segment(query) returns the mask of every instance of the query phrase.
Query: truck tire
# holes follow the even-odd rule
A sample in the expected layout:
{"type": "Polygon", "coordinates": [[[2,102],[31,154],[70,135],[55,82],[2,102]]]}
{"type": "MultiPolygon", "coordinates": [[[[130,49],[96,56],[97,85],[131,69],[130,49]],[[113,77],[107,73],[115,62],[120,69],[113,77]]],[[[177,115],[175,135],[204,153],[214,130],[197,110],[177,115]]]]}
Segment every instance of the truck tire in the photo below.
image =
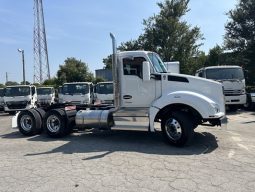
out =
{"type": "Polygon", "coordinates": [[[54,109],[56,110],[51,110],[46,113],[43,124],[45,130],[48,136],[56,138],[58,137],[62,137],[70,133],[68,129],[67,123],[66,116],[64,111],[60,109],[54,109]]]}
{"type": "Polygon", "coordinates": [[[33,109],[31,109],[29,110],[21,111],[18,117],[18,121],[17,122],[20,133],[21,133],[26,136],[32,136],[37,134],[41,131],[42,127],[42,120],[38,112],[33,109]]]}
{"type": "Polygon", "coordinates": [[[177,111],[178,112],[173,112],[169,115],[168,116],[163,118],[161,124],[161,128],[163,135],[167,142],[173,145],[180,147],[185,145],[189,145],[193,138],[194,134],[194,124],[192,120],[186,113],[177,111]]]}
{"type": "Polygon", "coordinates": [[[45,116],[46,113],[43,109],[39,108],[35,108],[37,109],[33,109],[37,111],[40,116],[40,117],[42,124],[40,130],[38,130],[38,134],[41,134],[43,131],[43,120],[45,116]]]}

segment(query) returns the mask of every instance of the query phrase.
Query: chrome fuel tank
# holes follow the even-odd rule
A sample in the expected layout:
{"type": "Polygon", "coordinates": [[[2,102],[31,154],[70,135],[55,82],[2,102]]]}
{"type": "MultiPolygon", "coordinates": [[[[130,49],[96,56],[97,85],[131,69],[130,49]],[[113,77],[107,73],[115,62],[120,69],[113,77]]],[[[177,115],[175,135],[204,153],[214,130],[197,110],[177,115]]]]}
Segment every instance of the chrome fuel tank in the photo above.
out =
{"type": "Polygon", "coordinates": [[[111,110],[81,110],[77,112],[75,119],[76,124],[78,127],[89,128],[95,128],[106,129],[110,129],[113,125],[113,119],[111,110]]]}

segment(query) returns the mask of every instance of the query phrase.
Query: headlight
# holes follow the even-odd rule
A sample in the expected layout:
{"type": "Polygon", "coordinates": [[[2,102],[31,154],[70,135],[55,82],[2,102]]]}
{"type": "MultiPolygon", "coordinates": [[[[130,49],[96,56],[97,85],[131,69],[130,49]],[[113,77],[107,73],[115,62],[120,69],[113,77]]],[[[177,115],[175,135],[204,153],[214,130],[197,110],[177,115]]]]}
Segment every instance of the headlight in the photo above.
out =
{"type": "Polygon", "coordinates": [[[215,103],[211,103],[211,105],[214,109],[216,113],[220,112],[220,106],[219,105],[215,103]]]}
{"type": "Polygon", "coordinates": [[[242,94],[246,94],[246,93],[245,89],[242,89],[242,94]]]}

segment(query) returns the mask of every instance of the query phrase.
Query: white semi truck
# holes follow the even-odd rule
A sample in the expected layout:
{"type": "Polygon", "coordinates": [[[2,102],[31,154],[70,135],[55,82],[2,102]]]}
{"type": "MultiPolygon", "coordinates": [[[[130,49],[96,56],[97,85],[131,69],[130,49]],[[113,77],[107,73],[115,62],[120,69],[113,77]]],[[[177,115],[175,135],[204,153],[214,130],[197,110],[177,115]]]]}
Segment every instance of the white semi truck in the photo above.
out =
{"type": "Polygon", "coordinates": [[[242,107],[246,102],[245,80],[243,71],[242,67],[238,66],[209,66],[211,67],[207,67],[200,69],[196,72],[196,76],[214,80],[219,82],[222,83],[223,87],[224,87],[225,103],[228,107],[230,110],[234,111],[238,109],[238,107],[242,107]]]}
{"type": "Polygon", "coordinates": [[[85,110],[76,111],[74,107],[66,105],[51,108],[45,112],[34,110],[28,110],[20,112],[13,120],[15,126],[16,121],[20,131],[25,135],[33,135],[39,133],[43,128],[49,136],[56,137],[60,137],[68,134],[74,125],[88,129],[95,128],[106,130],[113,130],[117,129],[124,130],[134,130],[154,132],[156,129],[156,122],[161,124],[161,130],[166,140],[170,143],[177,146],[182,146],[189,143],[192,139],[194,133],[194,129],[199,125],[220,126],[225,116],[225,110],[223,90],[221,84],[217,82],[197,77],[179,74],[172,74],[167,72],[164,64],[156,53],[147,51],[138,51],[116,52],[116,45],[114,36],[111,34],[113,45],[113,68],[114,100],[114,107],[102,108],[92,106],[85,110]]]}
{"type": "Polygon", "coordinates": [[[112,104],[114,103],[113,86],[113,82],[98,82],[94,87],[94,98],[95,104],[112,104]]]}
{"type": "Polygon", "coordinates": [[[70,103],[74,105],[80,106],[84,105],[88,105],[92,103],[93,99],[93,84],[90,82],[74,82],[70,83],[67,83],[63,84],[62,89],[62,103],[70,103]]]}
{"type": "Polygon", "coordinates": [[[47,107],[55,103],[55,91],[54,87],[38,87],[37,90],[37,94],[38,106],[41,107],[47,107]]]}
{"type": "Polygon", "coordinates": [[[37,106],[37,94],[36,87],[32,85],[19,85],[15,86],[8,86],[5,88],[4,101],[4,111],[8,113],[13,115],[14,114],[18,111],[34,108],[37,106]]]}

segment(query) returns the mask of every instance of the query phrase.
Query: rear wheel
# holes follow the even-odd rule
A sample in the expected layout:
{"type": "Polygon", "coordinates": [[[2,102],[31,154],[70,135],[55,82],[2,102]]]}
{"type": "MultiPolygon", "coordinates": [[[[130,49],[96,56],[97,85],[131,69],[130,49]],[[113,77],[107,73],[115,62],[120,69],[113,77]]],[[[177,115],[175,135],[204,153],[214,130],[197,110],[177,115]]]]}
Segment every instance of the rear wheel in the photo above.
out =
{"type": "Polygon", "coordinates": [[[49,136],[52,137],[62,137],[66,135],[70,132],[67,125],[66,118],[64,111],[60,110],[52,110],[48,112],[47,112],[44,119],[44,129],[49,136]]]}
{"type": "Polygon", "coordinates": [[[178,146],[182,146],[187,145],[192,141],[194,133],[194,124],[191,118],[189,118],[189,116],[183,112],[172,112],[172,113],[162,119],[161,126],[162,132],[167,142],[173,145],[178,146]]]}
{"type": "Polygon", "coordinates": [[[42,128],[42,120],[38,112],[32,109],[29,110],[21,111],[18,117],[18,127],[20,132],[24,135],[28,136],[32,136],[37,134],[40,133],[40,132],[42,128]]]}

